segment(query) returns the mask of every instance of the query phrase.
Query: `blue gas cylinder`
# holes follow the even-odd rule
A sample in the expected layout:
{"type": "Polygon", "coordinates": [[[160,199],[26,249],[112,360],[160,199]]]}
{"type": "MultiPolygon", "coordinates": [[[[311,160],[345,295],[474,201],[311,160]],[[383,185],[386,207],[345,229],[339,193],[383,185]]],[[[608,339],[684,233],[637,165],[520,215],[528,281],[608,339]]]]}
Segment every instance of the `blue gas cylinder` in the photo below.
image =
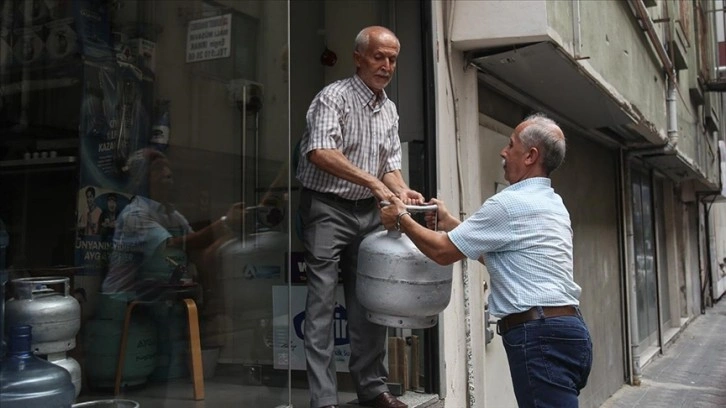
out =
{"type": "MultiPolygon", "coordinates": [[[[115,377],[123,328],[125,312],[128,300],[121,295],[100,293],[98,309],[95,317],[85,322],[83,331],[86,363],[85,368],[89,385],[93,388],[100,389],[115,388],[115,377]]],[[[137,311],[130,322],[125,353],[125,361],[122,379],[122,386],[135,386],[145,384],[149,376],[154,370],[157,360],[157,329],[153,322],[145,316],[138,306],[137,311]]]]}
{"type": "Polygon", "coordinates": [[[27,325],[10,327],[7,348],[7,354],[0,366],[0,407],[5,408],[71,408],[75,398],[75,390],[70,373],[61,367],[37,357],[31,352],[31,327],[27,325]]]}

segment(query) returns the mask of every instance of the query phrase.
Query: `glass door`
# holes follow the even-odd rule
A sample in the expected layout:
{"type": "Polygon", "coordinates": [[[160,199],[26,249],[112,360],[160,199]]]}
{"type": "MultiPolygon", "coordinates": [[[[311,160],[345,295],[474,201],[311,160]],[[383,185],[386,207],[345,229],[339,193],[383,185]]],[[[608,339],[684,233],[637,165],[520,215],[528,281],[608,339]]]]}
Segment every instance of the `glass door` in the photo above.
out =
{"type": "Polygon", "coordinates": [[[641,347],[657,346],[659,321],[658,314],[658,298],[655,256],[656,241],[655,236],[653,206],[653,195],[649,175],[642,170],[632,169],[631,174],[633,228],[633,236],[636,276],[636,291],[637,297],[636,301],[638,324],[638,337],[641,347]]]}

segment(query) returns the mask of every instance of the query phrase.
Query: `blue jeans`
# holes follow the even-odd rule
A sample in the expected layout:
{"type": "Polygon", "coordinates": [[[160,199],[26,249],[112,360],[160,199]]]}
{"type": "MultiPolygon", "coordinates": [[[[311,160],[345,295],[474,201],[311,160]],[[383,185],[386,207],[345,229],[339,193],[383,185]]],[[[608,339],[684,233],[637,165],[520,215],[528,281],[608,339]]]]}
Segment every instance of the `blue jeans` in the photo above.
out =
{"type": "Polygon", "coordinates": [[[515,395],[520,408],[578,408],[578,396],[581,389],[586,385],[592,364],[592,343],[587,326],[581,316],[554,317],[526,322],[511,329],[502,335],[503,342],[508,358],[515,395]]]}

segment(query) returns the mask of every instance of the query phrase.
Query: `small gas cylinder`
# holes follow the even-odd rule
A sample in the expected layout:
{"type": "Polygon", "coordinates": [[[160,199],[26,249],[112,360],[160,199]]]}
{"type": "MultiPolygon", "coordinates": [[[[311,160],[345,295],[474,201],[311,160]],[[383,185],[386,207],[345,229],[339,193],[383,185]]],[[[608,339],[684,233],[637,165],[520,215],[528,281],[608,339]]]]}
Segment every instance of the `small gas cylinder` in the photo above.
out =
{"type": "Polygon", "coordinates": [[[7,326],[22,325],[31,325],[33,332],[33,351],[38,354],[48,354],[68,351],[74,348],[76,344],[76,335],[80,329],[81,321],[81,306],[74,297],[69,295],[69,278],[65,277],[16,278],[11,281],[13,286],[15,296],[7,302],[5,308],[7,326]],[[54,285],[62,287],[62,291],[53,290],[54,285]]]}
{"type": "MultiPolygon", "coordinates": [[[[369,234],[362,242],[359,249],[356,288],[356,293],[360,302],[367,310],[367,317],[369,321],[385,326],[404,328],[426,328],[434,326],[438,320],[438,313],[444,310],[450,301],[453,269],[453,265],[443,266],[437,264],[422,253],[405,234],[395,231],[380,231],[369,234]]],[[[406,207],[409,212],[426,211],[435,211],[437,207],[433,205],[418,206],[410,205],[406,207]]]]}

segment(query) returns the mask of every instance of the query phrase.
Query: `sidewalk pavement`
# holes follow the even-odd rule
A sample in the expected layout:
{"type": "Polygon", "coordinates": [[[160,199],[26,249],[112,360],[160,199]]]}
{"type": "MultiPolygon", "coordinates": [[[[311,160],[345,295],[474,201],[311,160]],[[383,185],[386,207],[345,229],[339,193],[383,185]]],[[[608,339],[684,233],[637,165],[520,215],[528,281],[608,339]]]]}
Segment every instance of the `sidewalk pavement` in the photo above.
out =
{"type": "Polygon", "coordinates": [[[726,295],[712,307],[707,309],[705,314],[696,317],[665,351],[663,355],[657,356],[642,369],[641,386],[625,385],[603,404],[600,408],[717,408],[726,407],[726,295]]]}

